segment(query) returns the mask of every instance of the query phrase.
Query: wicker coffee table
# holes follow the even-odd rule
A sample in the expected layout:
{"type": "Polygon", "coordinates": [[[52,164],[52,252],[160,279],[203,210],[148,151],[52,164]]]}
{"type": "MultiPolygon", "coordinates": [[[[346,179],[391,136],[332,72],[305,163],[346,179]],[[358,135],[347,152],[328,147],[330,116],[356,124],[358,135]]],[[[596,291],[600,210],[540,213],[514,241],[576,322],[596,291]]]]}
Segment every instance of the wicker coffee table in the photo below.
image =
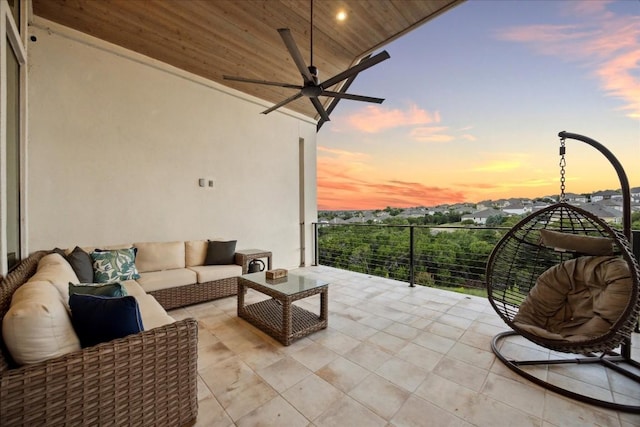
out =
{"type": "Polygon", "coordinates": [[[287,347],[295,340],[327,327],[328,307],[328,282],[307,278],[290,272],[287,277],[273,280],[266,280],[264,271],[240,276],[238,283],[238,304],[237,312],[239,317],[244,319],[261,330],[270,335],[287,347]],[[293,302],[320,293],[320,314],[318,315],[293,304],[293,302]],[[247,288],[253,289],[272,298],[245,306],[244,301],[247,288]]]}

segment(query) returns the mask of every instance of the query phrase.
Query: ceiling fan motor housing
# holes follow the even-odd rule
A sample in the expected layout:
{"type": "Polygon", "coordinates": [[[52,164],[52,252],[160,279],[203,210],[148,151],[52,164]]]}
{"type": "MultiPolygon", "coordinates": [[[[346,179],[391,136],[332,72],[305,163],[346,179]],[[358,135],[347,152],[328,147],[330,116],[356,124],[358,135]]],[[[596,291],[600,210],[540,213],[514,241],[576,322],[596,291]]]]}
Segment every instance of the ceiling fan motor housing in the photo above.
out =
{"type": "Polygon", "coordinates": [[[318,85],[308,84],[310,85],[305,85],[301,90],[303,96],[310,97],[317,97],[321,95],[323,91],[322,87],[318,85]]]}

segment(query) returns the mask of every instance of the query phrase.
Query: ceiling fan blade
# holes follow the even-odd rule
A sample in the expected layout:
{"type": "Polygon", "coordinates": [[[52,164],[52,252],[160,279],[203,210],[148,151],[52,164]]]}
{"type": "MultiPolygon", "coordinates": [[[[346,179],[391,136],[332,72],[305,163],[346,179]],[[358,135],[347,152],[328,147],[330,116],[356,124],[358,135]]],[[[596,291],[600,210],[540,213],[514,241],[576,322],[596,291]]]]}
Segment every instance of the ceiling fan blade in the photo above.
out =
{"type": "Polygon", "coordinates": [[[342,81],[383,61],[390,58],[390,56],[385,50],[376,55],[367,59],[352,67],[321,83],[322,88],[328,88],[342,81]]]}
{"type": "Polygon", "coordinates": [[[330,121],[330,119],[326,111],[320,102],[316,97],[309,98],[322,119],[325,121],[330,121]]]}
{"type": "Polygon", "coordinates": [[[298,93],[284,100],[277,104],[262,112],[262,114],[267,114],[283,106],[288,103],[293,101],[301,97],[302,97],[302,92],[298,92],[298,93]]]}
{"type": "Polygon", "coordinates": [[[233,76],[223,75],[223,79],[228,80],[249,83],[253,83],[258,84],[269,85],[282,87],[296,89],[302,89],[302,86],[285,83],[265,81],[263,80],[247,79],[249,78],[237,77],[233,76]]]}
{"type": "Polygon", "coordinates": [[[305,82],[314,82],[314,81],[294,40],[289,29],[285,28],[280,28],[278,31],[293,60],[303,77],[305,82]]]}
{"type": "Polygon", "coordinates": [[[383,98],[371,97],[359,95],[345,93],[329,91],[323,91],[321,96],[327,96],[337,98],[374,103],[381,104],[384,100],[383,98]]]}

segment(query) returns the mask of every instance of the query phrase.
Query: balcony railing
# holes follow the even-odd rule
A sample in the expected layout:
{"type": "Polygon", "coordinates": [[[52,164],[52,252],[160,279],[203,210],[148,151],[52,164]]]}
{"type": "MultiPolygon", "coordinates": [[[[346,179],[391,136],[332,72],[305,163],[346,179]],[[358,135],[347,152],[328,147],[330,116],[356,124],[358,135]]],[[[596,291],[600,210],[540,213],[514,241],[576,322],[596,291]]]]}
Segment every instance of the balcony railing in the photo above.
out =
{"type": "Polygon", "coordinates": [[[485,289],[485,267],[492,249],[508,229],[496,228],[407,225],[333,224],[315,224],[316,246],[316,264],[328,266],[407,282],[410,286],[419,285],[453,288],[459,287],[485,289]]]}
{"type": "MultiPolygon", "coordinates": [[[[509,228],[492,227],[399,225],[351,224],[335,224],[315,223],[315,264],[328,266],[406,282],[411,286],[419,285],[448,288],[465,288],[486,289],[485,280],[485,270],[487,262],[493,248],[509,228]]],[[[633,231],[635,241],[640,240],[640,231],[633,231]]],[[[640,250],[640,244],[635,244],[634,252],[638,257],[640,250]]]]}

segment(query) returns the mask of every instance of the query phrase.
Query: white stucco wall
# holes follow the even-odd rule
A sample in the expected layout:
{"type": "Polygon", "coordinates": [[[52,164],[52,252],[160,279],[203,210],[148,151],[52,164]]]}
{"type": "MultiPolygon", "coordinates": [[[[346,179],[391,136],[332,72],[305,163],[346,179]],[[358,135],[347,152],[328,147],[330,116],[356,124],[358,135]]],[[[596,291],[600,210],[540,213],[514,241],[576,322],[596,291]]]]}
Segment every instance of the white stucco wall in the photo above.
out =
{"type": "Polygon", "coordinates": [[[299,139],[305,139],[305,183],[306,261],[311,264],[311,223],[316,217],[316,135],[314,122],[295,114],[278,111],[265,115],[260,114],[266,104],[200,78],[41,19],[29,31],[38,41],[28,43],[29,66],[28,185],[28,251],[78,245],[102,245],[141,241],[167,241],[221,237],[238,239],[238,248],[258,248],[272,250],[276,267],[291,268],[300,264],[299,139]],[[215,179],[215,189],[198,187],[199,178],[215,179]]]}

